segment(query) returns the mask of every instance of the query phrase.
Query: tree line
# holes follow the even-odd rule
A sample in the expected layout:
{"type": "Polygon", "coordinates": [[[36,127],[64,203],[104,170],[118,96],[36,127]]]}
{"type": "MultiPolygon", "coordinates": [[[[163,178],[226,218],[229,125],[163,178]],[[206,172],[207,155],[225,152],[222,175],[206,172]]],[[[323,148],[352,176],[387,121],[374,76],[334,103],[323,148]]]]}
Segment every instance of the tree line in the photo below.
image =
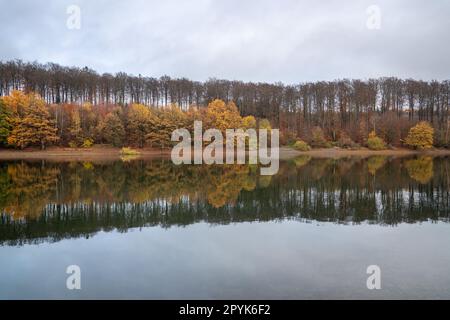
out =
{"type": "MultiPolygon", "coordinates": [[[[224,134],[226,129],[233,128],[256,128],[257,122],[253,116],[242,117],[233,102],[226,103],[221,100],[215,100],[209,103],[207,108],[190,107],[186,112],[174,105],[161,108],[157,108],[135,103],[128,105],[100,105],[94,106],[89,103],[79,104],[47,104],[37,93],[13,90],[9,96],[0,97],[0,145],[23,149],[29,146],[40,146],[43,150],[48,145],[57,143],[64,146],[89,148],[95,143],[105,143],[116,147],[131,146],[142,148],[148,146],[162,149],[171,147],[175,142],[171,141],[172,132],[179,128],[185,128],[193,132],[195,120],[201,120],[203,129],[214,128],[220,129],[224,134]]],[[[259,119],[259,128],[271,129],[269,121],[265,119],[259,119]]]]}
{"type": "Polygon", "coordinates": [[[375,130],[388,144],[399,145],[410,127],[419,121],[428,121],[435,129],[435,146],[450,146],[449,124],[450,81],[427,81],[386,77],[376,79],[356,80],[344,79],[332,81],[307,82],[289,85],[278,83],[260,83],[211,79],[204,82],[194,81],[184,78],[134,76],[121,72],[114,74],[105,73],[100,74],[89,68],[66,67],[53,63],[42,64],[34,62],[29,63],[17,60],[0,62],[0,96],[9,96],[13,90],[38,93],[48,105],[58,105],[55,120],[59,116],[58,111],[66,105],[81,105],[90,104],[98,112],[109,106],[119,106],[123,108],[137,103],[159,109],[175,105],[181,110],[188,111],[193,105],[199,108],[206,107],[212,100],[219,99],[226,103],[233,102],[243,117],[251,115],[258,119],[267,118],[273,126],[280,129],[284,142],[300,137],[307,141],[312,139],[312,129],[317,127],[322,129],[327,139],[331,141],[350,141],[356,144],[364,144],[370,131],[375,130]]]}

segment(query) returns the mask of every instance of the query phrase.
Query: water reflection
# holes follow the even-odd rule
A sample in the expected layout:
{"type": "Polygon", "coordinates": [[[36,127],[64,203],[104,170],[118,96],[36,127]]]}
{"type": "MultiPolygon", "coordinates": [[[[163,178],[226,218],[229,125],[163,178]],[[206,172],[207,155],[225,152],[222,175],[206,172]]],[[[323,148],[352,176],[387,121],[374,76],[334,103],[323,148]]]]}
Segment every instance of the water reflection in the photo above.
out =
{"type": "Polygon", "coordinates": [[[247,165],[185,166],[175,166],[168,160],[143,161],[130,159],[114,162],[50,162],[46,161],[26,162],[4,162],[0,164],[0,243],[11,245],[59,240],[65,238],[89,236],[101,230],[107,231],[114,229],[125,231],[129,228],[158,225],[164,227],[181,226],[203,221],[214,224],[248,221],[263,221],[285,219],[328,221],[339,223],[358,223],[363,222],[393,225],[403,222],[411,223],[428,220],[449,221],[449,158],[433,158],[426,156],[403,158],[376,156],[365,159],[358,158],[332,159],[315,159],[305,156],[282,163],[277,176],[260,176],[256,167],[247,165]]]}

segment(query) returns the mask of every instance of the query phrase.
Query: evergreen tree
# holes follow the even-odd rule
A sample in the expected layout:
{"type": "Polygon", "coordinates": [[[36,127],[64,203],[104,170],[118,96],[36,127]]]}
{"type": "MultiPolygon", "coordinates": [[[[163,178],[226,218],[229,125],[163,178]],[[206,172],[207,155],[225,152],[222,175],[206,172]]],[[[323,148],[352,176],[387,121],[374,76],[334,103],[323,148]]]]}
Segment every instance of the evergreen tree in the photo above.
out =
{"type": "Polygon", "coordinates": [[[7,143],[7,139],[10,133],[11,129],[11,118],[10,118],[12,113],[8,110],[6,106],[3,102],[1,98],[0,100],[0,145],[6,145],[7,143]]]}

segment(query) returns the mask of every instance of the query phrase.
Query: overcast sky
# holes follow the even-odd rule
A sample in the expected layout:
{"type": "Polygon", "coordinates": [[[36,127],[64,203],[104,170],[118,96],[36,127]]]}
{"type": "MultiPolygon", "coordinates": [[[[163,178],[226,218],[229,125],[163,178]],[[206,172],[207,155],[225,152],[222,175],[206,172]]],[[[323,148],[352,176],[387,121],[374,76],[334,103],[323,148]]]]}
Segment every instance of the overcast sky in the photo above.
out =
{"type": "Polygon", "coordinates": [[[175,77],[185,77],[195,80],[205,80],[212,77],[234,80],[294,83],[305,81],[392,76],[430,80],[450,79],[450,0],[353,1],[247,0],[167,0],[163,1],[135,0],[120,1],[102,0],[0,0],[0,60],[21,59],[25,61],[52,62],[70,66],[89,67],[101,73],[124,71],[128,73],[159,77],[165,74],[175,77]],[[67,7],[73,4],[79,6],[81,13],[81,29],[67,28],[67,7]],[[380,20],[377,20],[377,13],[366,8],[376,4],[380,10],[380,20]],[[375,21],[380,21],[379,30],[375,21]]]}

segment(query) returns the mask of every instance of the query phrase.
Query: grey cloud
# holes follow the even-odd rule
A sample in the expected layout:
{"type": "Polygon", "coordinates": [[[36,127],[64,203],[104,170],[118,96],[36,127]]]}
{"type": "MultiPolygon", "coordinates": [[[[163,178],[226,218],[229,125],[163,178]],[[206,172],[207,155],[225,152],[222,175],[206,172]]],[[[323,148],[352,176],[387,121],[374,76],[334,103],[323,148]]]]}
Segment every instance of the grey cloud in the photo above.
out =
{"type": "Polygon", "coordinates": [[[164,74],[198,80],[204,80],[210,77],[258,81],[294,83],[315,80],[331,80],[337,78],[365,78],[383,76],[411,77],[421,79],[448,79],[450,68],[450,45],[448,39],[450,3],[444,0],[431,2],[419,1],[302,1],[288,0],[276,1],[260,0],[238,1],[234,0],[154,1],[133,0],[127,1],[83,0],[71,1],[42,0],[34,1],[28,0],[6,1],[0,0],[0,60],[21,59],[26,61],[55,62],[63,65],[88,66],[100,72],[125,72],[159,77],[164,74]],[[81,7],[82,26],[81,30],[67,30],[66,25],[66,7],[75,3],[81,7]],[[381,30],[367,30],[366,25],[366,8],[373,4],[379,5],[382,14],[381,30]]]}

